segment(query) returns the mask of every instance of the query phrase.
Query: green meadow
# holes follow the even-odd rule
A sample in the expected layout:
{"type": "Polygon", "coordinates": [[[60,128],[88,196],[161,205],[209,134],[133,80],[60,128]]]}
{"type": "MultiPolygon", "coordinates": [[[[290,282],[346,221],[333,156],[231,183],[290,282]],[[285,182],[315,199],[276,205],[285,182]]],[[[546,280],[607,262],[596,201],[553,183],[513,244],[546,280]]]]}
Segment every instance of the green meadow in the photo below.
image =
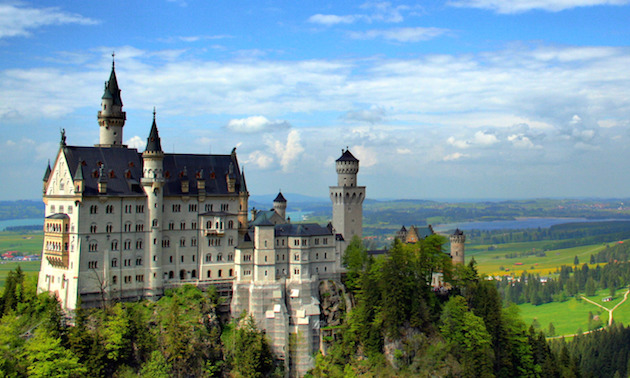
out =
{"type": "MultiPolygon", "coordinates": [[[[608,312],[593,304],[581,299],[571,298],[565,302],[553,302],[537,306],[532,305],[528,303],[519,305],[520,313],[523,320],[527,325],[531,325],[535,318],[541,329],[545,331],[549,330],[549,323],[553,323],[555,330],[555,335],[569,335],[577,333],[580,331],[585,332],[589,330],[589,312],[600,317],[604,325],[607,325],[608,319],[608,312]]],[[[603,302],[603,298],[609,296],[608,290],[601,290],[594,296],[587,298],[611,310],[617,304],[623,300],[626,289],[618,291],[612,301],[608,302],[603,302]]],[[[621,304],[614,312],[613,316],[614,322],[619,322],[625,324],[630,324],[630,299],[621,304]]]]}
{"type": "Polygon", "coordinates": [[[545,275],[555,272],[560,265],[573,265],[575,256],[577,256],[581,264],[589,262],[591,254],[595,254],[604,248],[607,244],[600,244],[553,250],[544,251],[544,257],[533,254],[512,258],[505,257],[507,255],[534,252],[543,252],[543,246],[550,245],[549,241],[512,243],[491,245],[476,245],[466,246],[466,255],[467,259],[475,258],[480,273],[495,276],[511,275],[520,276],[524,271],[545,275]]]}
{"type": "MultiPolygon", "coordinates": [[[[15,251],[19,252],[23,255],[40,255],[42,250],[43,238],[43,232],[24,232],[24,233],[4,231],[0,233],[0,254],[10,251],[15,251]]],[[[40,266],[40,261],[27,261],[23,262],[3,261],[0,260],[0,287],[3,287],[9,271],[16,269],[19,264],[27,276],[36,279],[40,266]]]]}

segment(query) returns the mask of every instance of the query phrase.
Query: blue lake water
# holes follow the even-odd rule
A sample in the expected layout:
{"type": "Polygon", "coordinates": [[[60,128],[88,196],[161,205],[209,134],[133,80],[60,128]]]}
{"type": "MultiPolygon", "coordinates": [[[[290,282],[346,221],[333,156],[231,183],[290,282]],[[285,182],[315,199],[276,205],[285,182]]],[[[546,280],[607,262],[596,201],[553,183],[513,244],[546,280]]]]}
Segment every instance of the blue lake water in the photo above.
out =
{"type": "Polygon", "coordinates": [[[580,222],[618,221],[628,221],[628,219],[601,219],[596,220],[584,218],[519,218],[514,220],[463,222],[457,223],[441,224],[433,226],[434,230],[437,232],[442,232],[458,228],[461,230],[473,230],[471,229],[484,230],[513,229],[527,229],[548,228],[554,225],[560,224],[580,222]]]}
{"type": "Polygon", "coordinates": [[[18,219],[4,220],[0,221],[0,231],[5,231],[7,227],[20,226],[28,226],[35,225],[43,227],[44,223],[44,218],[42,217],[40,218],[18,219]]]}

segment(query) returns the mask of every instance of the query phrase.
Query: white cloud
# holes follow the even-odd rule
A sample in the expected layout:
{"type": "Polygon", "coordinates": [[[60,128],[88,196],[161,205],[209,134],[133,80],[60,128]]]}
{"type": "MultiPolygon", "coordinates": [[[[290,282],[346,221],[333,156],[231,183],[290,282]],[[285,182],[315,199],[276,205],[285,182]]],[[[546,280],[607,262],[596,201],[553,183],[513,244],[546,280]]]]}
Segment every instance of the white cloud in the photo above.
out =
{"type": "Polygon", "coordinates": [[[50,25],[78,24],[83,25],[94,25],[100,22],[77,14],[62,11],[59,7],[36,8],[21,6],[14,4],[0,4],[0,38],[23,36],[31,36],[32,30],[50,25]]]}
{"type": "Polygon", "coordinates": [[[266,169],[270,167],[273,162],[273,157],[260,151],[254,151],[248,155],[248,157],[244,161],[245,164],[253,164],[257,167],[262,169],[266,169]]]}
{"type": "Polygon", "coordinates": [[[348,24],[353,23],[357,18],[352,15],[341,16],[335,15],[316,14],[308,18],[308,22],[313,23],[319,24],[327,26],[330,26],[338,24],[348,24]]]}
{"type": "Polygon", "coordinates": [[[370,167],[376,165],[378,162],[378,157],[377,159],[378,153],[372,147],[368,147],[360,145],[358,146],[354,146],[350,149],[352,153],[356,158],[360,160],[360,167],[370,167]]]}
{"type": "Polygon", "coordinates": [[[539,146],[535,146],[534,144],[528,137],[521,134],[516,135],[515,133],[515,135],[511,135],[507,137],[507,140],[511,142],[515,147],[520,148],[524,148],[528,149],[541,147],[539,146]]]}
{"type": "Polygon", "coordinates": [[[448,32],[448,30],[434,27],[409,27],[405,28],[397,28],[381,30],[369,30],[362,32],[350,32],[351,38],[358,39],[372,39],[381,38],[389,41],[402,42],[416,42],[429,40],[442,35],[448,32]]]}
{"type": "Polygon", "coordinates": [[[468,155],[463,153],[457,152],[445,156],[443,157],[443,161],[453,161],[461,159],[467,157],[468,155]]]}
{"type": "Polygon", "coordinates": [[[286,121],[272,121],[263,116],[251,116],[251,117],[240,119],[233,119],[228,122],[227,127],[231,131],[239,133],[250,133],[269,132],[291,128],[291,125],[286,121]]]}
{"type": "Polygon", "coordinates": [[[407,155],[412,154],[412,150],[408,148],[397,148],[396,151],[399,154],[403,155],[407,155]]]}
{"type": "Polygon", "coordinates": [[[130,148],[134,148],[140,151],[144,151],[145,147],[146,147],[146,143],[145,139],[140,137],[141,136],[134,136],[130,138],[124,143],[127,144],[130,148]]]}
{"type": "Polygon", "coordinates": [[[532,10],[542,10],[552,12],[556,12],[579,7],[583,7],[603,5],[611,5],[616,6],[629,4],[630,0],[508,0],[453,0],[448,2],[449,6],[488,9],[503,14],[523,13],[532,10]]]}
{"type": "Polygon", "coordinates": [[[288,134],[285,144],[281,141],[269,138],[267,140],[267,144],[271,150],[279,159],[279,163],[283,172],[289,172],[291,169],[291,165],[304,151],[304,149],[300,142],[300,132],[297,130],[291,130],[288,134]]]}
{"type": "Polygon", "coordinates": [[[484,146],[489,146],[498,143],[498,139],[495,134],[486,133],[482,131],[477,131],[472,142],[472,144],[474,144],[484,146]]]}

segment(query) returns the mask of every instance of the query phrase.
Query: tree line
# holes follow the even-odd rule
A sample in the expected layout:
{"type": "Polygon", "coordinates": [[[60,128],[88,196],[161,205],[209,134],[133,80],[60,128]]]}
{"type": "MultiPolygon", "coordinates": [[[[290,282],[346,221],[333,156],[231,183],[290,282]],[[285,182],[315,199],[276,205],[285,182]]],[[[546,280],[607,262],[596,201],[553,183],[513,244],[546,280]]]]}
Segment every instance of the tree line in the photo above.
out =
{"type": "Polygon", "coordinates": [[[536,305],[552,302],[562,302],[582,292],[587,296],[593,296],[599,290],[603,289],[608,290],[611,297],[615,295],[618,288],[630,285],[630,243],[618,243],[612,246],[607,245],[602,251],[591,255],[588,262],[581,265],[578,257],[576,255],[573,266],[562,265],[558,269],[555,277],[545,277],[545,283],[539,274],[524,273],[514,281],[505,276],[500,280],[495,281],[499,292],[504,302],[517,304],[528,303],[536,305]]]}
{"type": "Polygon", "coordinates": [[[77,309],[70,325],[55,297],[47,293],[37,295],[35,282],[27,282],[19,267],[8,275],[0,301],[0,376],[13,377],[139,377],[208,377],[228,375],[254,377],[283,375],[283,367],[275,362],[266,335],[258,329],[253,317],[244,315],[230,322],[222,322],[216,312],[221,299],[212,288],[204,292],[191,285],[168,291],[156,302],[146,301],[111,304],[101,309],[77,309]]]}

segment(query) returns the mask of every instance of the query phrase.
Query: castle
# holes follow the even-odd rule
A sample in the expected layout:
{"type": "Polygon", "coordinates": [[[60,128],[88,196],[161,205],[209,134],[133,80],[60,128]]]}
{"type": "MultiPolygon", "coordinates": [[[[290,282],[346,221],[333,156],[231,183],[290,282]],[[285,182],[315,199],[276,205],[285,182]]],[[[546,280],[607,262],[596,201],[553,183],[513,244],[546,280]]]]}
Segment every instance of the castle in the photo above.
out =
{"type": "Polygon", "coordinates": [[[229,305],[233,317],[245,311],[253,315],[269,337],[275,354],[295,374],[302,375],[312,367],[313,357],[320,345],[320,318],[319,285],[322,281],[340,281],[342,254],[352,236],[362,237],[362,208],[366,187],[357,185],[359,162],[347,148],[336,162],[337,185],[330,187],[333,215],[332,223],[326,226],[315,224],[292,224],[286,216],[287,201],[281,193],[275,198],[272,210],[248,212],[248,192],[245,176],[239,165],[235,149],[225,155],[164,153],[154,112],[145,150],[141,152],[122,143],[126,117],[113,63],[111,73],[106,85],[97,117],[100,133],[99,144],[89,147],[67,145],[64,130],[54,165],[48,165],[43,180],[43,198],[45,205],[44,244],[37,291],[50,291],[58,297],[64,309],[71,311],[81,302],[86,307],[99,306],[106,302],[160,297],[164,290],[186,284],[216,287],[229,305]]]}

